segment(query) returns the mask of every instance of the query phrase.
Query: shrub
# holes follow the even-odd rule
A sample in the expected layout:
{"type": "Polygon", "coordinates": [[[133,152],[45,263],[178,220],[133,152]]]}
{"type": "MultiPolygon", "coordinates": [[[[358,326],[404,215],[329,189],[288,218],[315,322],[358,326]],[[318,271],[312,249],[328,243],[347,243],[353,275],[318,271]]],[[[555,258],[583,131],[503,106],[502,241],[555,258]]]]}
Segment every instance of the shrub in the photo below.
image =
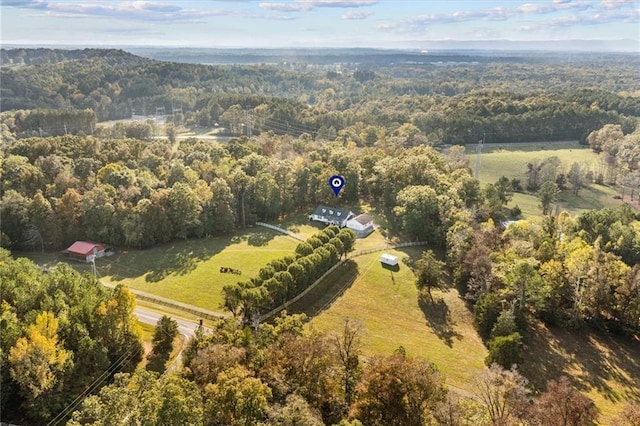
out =
{"type": "Polygon", "coordinates": [[[489,341],[489,353],[485,360],[485,364],[489,366],[494,363],[499,365],[506,369],[511,368],[514,364],[518,364],[522,362],[522,336],[517,331],[507,336],[499,336],[494,338],[489,341]]]}

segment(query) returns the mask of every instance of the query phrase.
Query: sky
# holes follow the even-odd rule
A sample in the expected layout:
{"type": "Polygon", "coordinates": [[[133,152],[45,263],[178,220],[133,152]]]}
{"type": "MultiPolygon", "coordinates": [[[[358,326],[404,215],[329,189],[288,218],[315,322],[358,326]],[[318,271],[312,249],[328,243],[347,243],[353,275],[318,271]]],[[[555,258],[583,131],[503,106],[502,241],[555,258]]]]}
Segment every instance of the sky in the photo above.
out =
{"type": "Polygon", "coordinates": [[[516,41],[640,39],[640,0],[554,0],[504,1],[476,0],[471,1],[421,0],[275,0],[270,1],[210,0],[119,1],[115,0],[0,0],[1,27],[0,32],[2,44],[103,46],[252,47],[353,47],[412,48],[424,41],[463,40],[512,40],[516,41]]]}

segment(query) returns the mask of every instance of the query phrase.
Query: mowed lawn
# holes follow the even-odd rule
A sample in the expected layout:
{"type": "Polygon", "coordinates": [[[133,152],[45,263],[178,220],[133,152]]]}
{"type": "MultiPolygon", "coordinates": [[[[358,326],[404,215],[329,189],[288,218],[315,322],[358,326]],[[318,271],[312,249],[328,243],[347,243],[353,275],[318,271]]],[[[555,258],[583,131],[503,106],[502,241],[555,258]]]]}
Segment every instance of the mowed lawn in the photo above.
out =
{"type": "MultiPolygon", "coordinates": [[[[485,368],[483,362],[487,352],[481,340],[473,328],[471,315],[455,290],[434,293],[435,302],[419,303],[414,274],[402,262],[397,273],[382,267],[379,261],[380,251],[354,258],[353,263],[345,267],[340,276],[330,276],[321,285],[327,290],[322,298],[312,297],[312,301],[290,307],[289,312],[302,311],[318,315],[310,321],[310,326],[321,331],[338,333],[346,317],[361,323],[364,329],[364,355],[371,356],[378,354],[389,355],[402,346],[410,356],[419,356],[434,362],[445,375],[447,384],[468,392],[472,391],[472,378],[485,368]],[[326,293],[342,289],[343,282],[354,282],[333,300],[326,293]]],[[[391,250],[384,251],[402,257],[417,256],[422,250],[414,248],[401,251],[391,250]]]]}
{"type": "Polygon", "coordinates": [[[96,261],[103,280],[114,284],[121,283],[132,288],[215,311],[220,311],[223,301],[221,291],[223,286],[256,276],[260,268],[273,259],[293,254],[297,243],[294,239],[264,228],[255,228],[249,231],[236,233],[234,236],[178,241],[145,250],[118,251],[114,256],[96,261]],[[239,275],[219,272],[222,266],[240,270],[243,274],[239,275]]]}
{"type": "MultiPolygon", "coordinates": [[[[558,171],[567,174],[572,164],[576,162],[580,165],[583,171],[590,171],[597,172],[600,158],[588,148],[577,145],[571,147],[563,145],[557,150],[554,145],[545,146],[541,149],[535,145],[530,145],[519,147],[515,143],[506,148],[494,149],[481,153],[481,161],[479,179],[482,187],[488,183],[494,183],[502,176],[520,179],[524,188],[526,184],[526,177],[527,163],[537,160],[539,164],[546,159],[555,156],[559,158],[562,163],[558,171]]],[[[561,209],[575,214],[586,210],[617,206],[623,202],[613,198],[617,193],[616,188],[594,184],[589,184],[580,191],[578,196],[573,195],[570,190],[563,191],[558,198],[558,203],[561,209]]],[[[518,205],[521,209],[524,217],[542,215],[538,200],[535,194],[523,193],[516,193],[507,207],[518,205]]],[[[475,169],[476,155],[471,145],[467,151],[471,168],[475,169]]]]}
{"type": "MultiPolygon", "coordinates": [[[[238,231],[229,236],[181,241],[175,241],[144,250],[129,250],[116,248],[116,255],[95,260],[97,271],[102,281],[117,284],[122,284],[134,289],[215,311],[222,311],[222,286],[255,277],[260,268],[270,261],[288,255],[292,255],[298,242],[292,238],[264,228],[256,227],[243,231],[238,231]],[[239,275],[220,272],[221,265],[239,270],[243,273],[239,275]]],[[[34,253],[26,256],[37,262],[48,264],[66,259],[55,253],[38,254],[34,253]]],[[[72,266],[82,272],[91,272],[90,265],[78,262],[70,261],[72,266]]]]}

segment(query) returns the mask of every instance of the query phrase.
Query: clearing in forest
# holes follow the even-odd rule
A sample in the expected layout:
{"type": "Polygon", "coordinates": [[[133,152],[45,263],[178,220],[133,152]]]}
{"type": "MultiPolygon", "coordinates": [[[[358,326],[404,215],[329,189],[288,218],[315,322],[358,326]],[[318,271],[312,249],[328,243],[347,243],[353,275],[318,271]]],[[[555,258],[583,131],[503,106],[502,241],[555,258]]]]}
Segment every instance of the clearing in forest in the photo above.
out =
{"type": "MultiPolygon", "coordinates": [[[[597,173],[600,157],[588,148],[575,143],[575,146],[570,147],[563,145],[529,145],[519,146],[515,144],[505,145],[498,148],[485,147],[481,156],[479,180],[482,188],[488,183],[495,183],[502,175],[510,179],[519,179],[524,189],[526,185],[526,178],[527,164],[536,161],[540,163],[549,157],[557,157],[562,162],[557,171],[566,175],[574,162],[578,163],[584,172],[591,171],[597,173]]],[[[584,188],[580,190],[578,196],[573,195],[570,189],[563,191],[558,198],[560,208],[574,214],[591,209],[620,206],[621,201],[613,198],[618,192],[617,188],[593,183],[586,183],[584,188]]],[[[514,193],[513,200],[506,206],[511,208],[517,205],[521,208],[524,217],[535,216],[541,216],[542,213],[537,196],[533,193],[514,193]]],[[[469,145],[467,151],[470,167],[474,170],[476,162],[475,146],[469,145]]]]}

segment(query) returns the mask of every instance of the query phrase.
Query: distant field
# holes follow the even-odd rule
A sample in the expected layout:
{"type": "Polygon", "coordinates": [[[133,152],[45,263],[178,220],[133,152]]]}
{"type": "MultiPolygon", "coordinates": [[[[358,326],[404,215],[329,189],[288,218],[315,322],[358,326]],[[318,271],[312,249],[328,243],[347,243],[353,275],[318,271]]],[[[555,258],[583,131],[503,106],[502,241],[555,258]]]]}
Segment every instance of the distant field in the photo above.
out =
{"type": "MultiPolygon", "coordinates": [[[[435,303],[419,304],[413,273],[402,263],[397,273],[383,268],[378,260],[381,253],[373,253],[355,258],[353,263],[338,270],[338,274],[331,276],[316,289],[316,295],[307,299],[307,303],[292,307],[291,311],[302,311],[314,314],[321,311],[311,322],[311,326],[321,331],[339,332],[343,319],[347,317],[363,324],[364,332],[364,355],[390,354],[401,345],[412,356],[419,356],[434,362],[445,375],[448,384],[470,392],[472,378],[484,368],[483,361],[487,351],[472,326],[471,315],[454,289],[445,293],[434,292],[435,303]],[[354,278],[355,282],[330,304],[329,292],[354,278]]],[[[419,248],[401,251],[391,250],[387,252],[402,257],[419,255],[419,248]]]]}
{"type": "MultiPolygon", "coordinates": [[[[121,283],[132,288],[215,311],[220,311],[222,300],[221,290],[224,285],[234,283],[255,276],[260,268],[273,259],[292,254],[297,243],[294,239],[264,228],[255,228],[245,232],[240,231],[232,236],[204,239],[178,241],[144,250],[116,250],[116,255],[95,260],[101,280],[116,284],[121,283]],[[224,274],[219,271],[221,265],[241,270],[243,275],[224,274]]],[[[59,255],[55,254],[29,255],[35,262],[44,263],[57,259],[59,255]]],[[[90,270],[88,265],[72,261],[74,267],[84,272],[90,270]]]]}
{"type": "MultiPolygon", "coordinates": [[[[482,186],[488,183],[493,183],[503,176],[520,179],[524,187],[526,180],[526,164],[534,160],[542,161],[547,158],[555,156],[559,158],[562,163],[560,167],[563,173],[567,173],[572,164],[576,162],[581,165],[582,169],[595,171],[599,162],[599,157],[588,148],[567,142],[560,144],[529,144],[522,146],[514,144],[482,149],[479,179],[482,186]]],[[[564,191],[559,197],[558,202],[562,210],[566,210],[572,213],[579,213],[585,210],[609,207],[614,207],[622,203],[612,197],[618,193],[615,188],[595,184],[592,184],[580,191],[577,197],[569,191],[564,191]]],[[[537,216],[541,215],[538,198],[533,194],[524,194],[516,193],[507,207],[513,207],[517,205],[521,208],[524,217],[537,216]]],[[[476,156],[474,146],[468,146],[467,151],[471,167],[475,168],[476,156]]]]}

